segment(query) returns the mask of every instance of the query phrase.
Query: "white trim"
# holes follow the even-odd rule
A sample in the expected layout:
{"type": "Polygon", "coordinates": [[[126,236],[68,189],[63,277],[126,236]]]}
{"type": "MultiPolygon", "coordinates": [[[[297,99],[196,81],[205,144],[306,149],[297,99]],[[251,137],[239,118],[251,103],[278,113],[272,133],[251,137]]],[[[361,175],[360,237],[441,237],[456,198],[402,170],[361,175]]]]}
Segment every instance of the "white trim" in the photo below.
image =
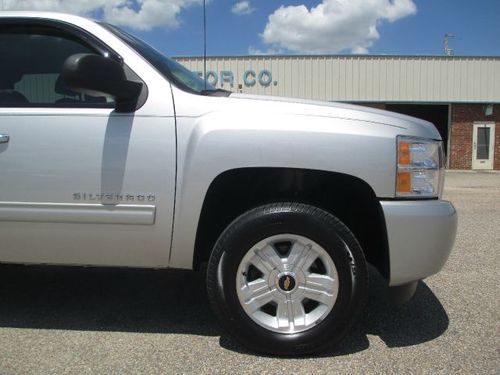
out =
{"type": "Polygon", "coordinates": [[[450,102],[448,105],[448,111],[447,132],[447,147],[446,145],[447,150],[446,155],[446,169],[450,169],[451,157],[451,150],[452,144],[451,146],[452,130],[452,106],[450,102]]]}
{"type": "Polygon", "coordinates": [[[472,146],[472,161],[471,165],[472,169],[481,169],[489,170],[493,169],[494,165],[495,137],[495,130],[496,124],[493,122],[478,121],[473,123],[472,146]],[[480,126],[484,127],[488,127],[492,130],[490,132],[489,153],[489,159],[476,159],[477,151],[477,130],[480,126]]]}

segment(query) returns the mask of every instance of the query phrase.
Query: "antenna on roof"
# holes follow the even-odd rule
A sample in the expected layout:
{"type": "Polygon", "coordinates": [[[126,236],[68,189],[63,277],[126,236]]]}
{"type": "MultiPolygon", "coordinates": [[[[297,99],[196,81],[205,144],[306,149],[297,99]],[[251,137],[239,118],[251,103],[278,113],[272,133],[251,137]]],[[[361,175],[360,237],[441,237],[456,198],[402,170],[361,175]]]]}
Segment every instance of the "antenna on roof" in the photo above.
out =
{"type": "Polygon", "coordinates": [[[204,44],[204,53],[203,57],[204,69],[204,85],[205,91],[207,88],[207,57],[206,36],[206,0],[204,0],[203,5],[203,24],[204,44]]]}
{"type": "Polygon", "coordinates": [[[450,48],[448,42],[450,37],[455,37],[455,35],[447,33],[445,33],[444,36],[444,54],[447,56],[453,56],[454,54],[454,49],[450,48]]]}

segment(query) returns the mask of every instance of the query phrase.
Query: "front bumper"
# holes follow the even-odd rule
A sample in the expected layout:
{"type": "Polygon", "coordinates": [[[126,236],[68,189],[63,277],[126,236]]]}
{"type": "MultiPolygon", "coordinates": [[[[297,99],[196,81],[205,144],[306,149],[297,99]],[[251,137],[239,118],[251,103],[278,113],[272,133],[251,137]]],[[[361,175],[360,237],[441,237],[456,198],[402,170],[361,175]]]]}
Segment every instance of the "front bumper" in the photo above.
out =
{"type": "Polygon", "coordinates": [[[421,201],[380,201],[385,217],[389,250],[390,272],[389,286],[398,286],[422,279],[438,272],[444,265],[450,253],[455,239],[457,224],[457,217],[456,210],[450,202],[439,200],[425,200],[421,201]]]}

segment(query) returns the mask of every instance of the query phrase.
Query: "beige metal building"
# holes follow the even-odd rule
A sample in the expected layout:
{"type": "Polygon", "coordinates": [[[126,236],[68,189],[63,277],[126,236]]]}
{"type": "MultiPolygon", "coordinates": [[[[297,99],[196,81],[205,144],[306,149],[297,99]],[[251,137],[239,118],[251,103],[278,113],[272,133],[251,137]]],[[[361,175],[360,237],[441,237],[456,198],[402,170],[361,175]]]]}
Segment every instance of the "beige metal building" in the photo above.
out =
{"type": "MultiPolygon", "coordinates": [[[[461,169],[500,169],[500,57],[411,56],[366,56],[353,55],[299,56],[295,55],[271,56],[220,56],[207,58],[207,80],[216,86],[230,90],[244,93],[285,96],[326,101],[341,101],[374,106],[412,115],[432,121],[438,128],[447,146],[449,167],[461,169]]],[[[175,59],[191,70],[203,75],[204,66],[203,57],[178,57],[175,59]]]]}

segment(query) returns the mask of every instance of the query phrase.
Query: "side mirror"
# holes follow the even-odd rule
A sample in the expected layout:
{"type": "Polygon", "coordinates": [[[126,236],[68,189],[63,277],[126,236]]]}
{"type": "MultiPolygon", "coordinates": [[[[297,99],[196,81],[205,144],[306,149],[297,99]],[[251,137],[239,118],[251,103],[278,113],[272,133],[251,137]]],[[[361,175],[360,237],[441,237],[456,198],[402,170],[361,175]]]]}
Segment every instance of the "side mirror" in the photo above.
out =
{"type": "Polygon", "coordinates": [[[126,76],[122,65],[116,61],[97,54],[74,54],[67,58],[64,63],[62,68],[61,77],[65,85],[75,92],[94,96],[107,95],[114,98],[117,112],[134,112],[138,107],[139,100],[144,84],[140,82],[128,80],[126,76]]]}

